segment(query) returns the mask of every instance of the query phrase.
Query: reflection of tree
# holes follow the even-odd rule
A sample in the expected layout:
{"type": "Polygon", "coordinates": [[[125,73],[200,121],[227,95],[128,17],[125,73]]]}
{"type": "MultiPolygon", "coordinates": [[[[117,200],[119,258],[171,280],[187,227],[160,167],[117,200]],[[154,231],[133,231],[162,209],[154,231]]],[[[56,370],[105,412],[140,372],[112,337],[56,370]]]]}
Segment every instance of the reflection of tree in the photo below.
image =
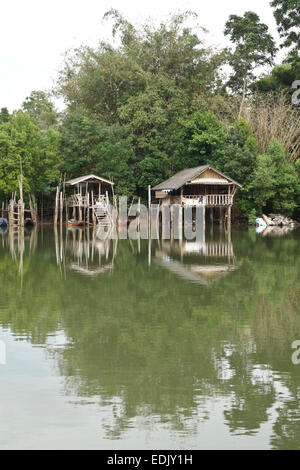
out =
{"type": "MultiPolygon", "coordinates": [[[[0,325],[6,328],[10,328],[12,332],[23,337],[35,344],[44,344],[48,335],[57,331],[60,312],[57,303],[57,298],[63,291],[63,287],[60,282],[60,276],[54,263],[55,254],[48,250],[35,252],[36,244],[36,233],[26,234],[25,231],[22,265],[22,273],[20,273],[20,264],[16,246],[15,251],[11,251],[11,240],[7,237],[7,245],[0,247],[0,283],[1,287],[0,306],[0,325]]],[[[44,238],[45,246],[50,239],[45,233],[44,238]]]]}
{"type": "Polygon", "coordinates": [[[299,391],[298,396],[286,401],[282,407],[278,411],[278,416],[273,428],[273,434],[271,438],[271,443],[273,448],[284,450],[295,449],[300,450],[300,420],[299,397],[299,391]]]}
{"type": "Polygon", "coordinates": [[[65,379],[65,392],[83,397],[91,397],[111,407],[114,419],[105,426],[110,437],[119,437],[136,416],[143,416],[146,422],[159,420],[179,430],[189,425],[189,432],[196,432],[197,421],[208,418],[205,402],[206,397],[227,397],[230,405],[224,412],[225,421],[232,433],[255,433],[267,419],[270,410],[278,401],[280,409],[273,429],[272,446],[282,448],[290,446],[296,447],[297,427],[293,428],[293,417],[297,415],[299,373],[290,360],[291,353],[290,344],[300,334],[299,293],[295,287],[299,284],[300,268],[295,261],[300,250],[296,235],[292,234],[285,239],[253,239],[246,233],[233,238],[235,256],[240,263],[240,269],[208,286],[190,284],[154,263],[148,269],[147,256],[147,243],[142,241],[140,253],[132,250],[128,241],[119,241],[113,270],[96,277],[89,277],[70,271],[64,281],[57,266],[52,234],[45,233],[31,257],[24,254],[23,289],[19,290],[16,281],[17,269],[7,251],[0,247],[0,283],[5,286],[0,303],[0,324],[36,343],[44,344],[49,333],[62,329],[67,339],[67,347],[52,350],[59,372],[65,379]],[[287,388],[292,397],[290,401],[281,402],[276,382],[287,388]]]}
{"type": "Polygon", "coordinates": [[[268,420],[268,412],[275,400],[275,392],[272,380],[268,376],[264,377],[263,371],[255,368],[250,354],[244,350],[238,350],[232,354],[229,361],[230,367],[234,374],[228,385],[233,393],[230,410],[224,410],[225,421],[233,433],[252,434],[259,429],[260,425],[268,420]],[[257,379],[255,373],[260,373],[257,379]]]}

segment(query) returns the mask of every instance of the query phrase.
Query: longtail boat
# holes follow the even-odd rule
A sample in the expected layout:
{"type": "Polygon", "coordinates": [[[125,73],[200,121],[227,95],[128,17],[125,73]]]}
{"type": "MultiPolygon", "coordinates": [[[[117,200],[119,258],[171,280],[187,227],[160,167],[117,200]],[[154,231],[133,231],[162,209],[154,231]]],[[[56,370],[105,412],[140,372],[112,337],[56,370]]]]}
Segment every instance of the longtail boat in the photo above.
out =
{"type": "Polygon", "coordinates": [[[71,227],[80,227],[84,226],[84,222],[82,221],[78,221],[74,219],[70,219],[68,222],[68,226],[71,227]]]}

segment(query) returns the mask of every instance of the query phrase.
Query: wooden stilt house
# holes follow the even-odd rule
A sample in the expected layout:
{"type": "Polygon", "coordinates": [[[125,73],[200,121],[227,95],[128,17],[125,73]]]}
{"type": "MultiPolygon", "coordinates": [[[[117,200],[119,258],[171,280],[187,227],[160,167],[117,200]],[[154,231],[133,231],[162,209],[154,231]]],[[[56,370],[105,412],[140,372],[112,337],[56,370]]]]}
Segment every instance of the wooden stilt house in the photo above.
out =
{"type": "Polygon", "coordinates": [[[90,174],[69,180],[65,182],[66,190],[66,197],[65,202],[68,218],[76,219],[88,223],[93,222],[94,224],[107,225],[111,224],[109,207],[110,203],[114,204],[114,183],[111,181],[93,174],[90,174]]]}
{"type": "Polygon", "coordinates": [[[193,168],[185,169],[176,174],[165,181],[152,188],[152,199],[154,197],[156,201],[163,205],[167,205],[178,204],[182,206],[199,206],[203,207],[205,215],[205,208],[210,208],[213,215],[213,208],[219,208],[227,210],[227,216],[229,223],[231,218],[231,209],[233,205],[235,194],[238,188],[242,188],[240,184],[209,165],[203,165],[193,168]]]}

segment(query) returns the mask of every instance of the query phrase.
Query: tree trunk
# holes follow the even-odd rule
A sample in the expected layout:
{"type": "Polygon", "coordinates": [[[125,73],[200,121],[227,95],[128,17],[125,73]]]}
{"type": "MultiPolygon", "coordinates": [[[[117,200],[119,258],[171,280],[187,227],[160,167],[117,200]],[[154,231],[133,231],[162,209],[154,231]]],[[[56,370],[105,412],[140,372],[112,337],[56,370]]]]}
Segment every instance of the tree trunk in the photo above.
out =
{"type": "Polygon", "coordinates": [[[247,84],[247,73],[243,78],[243,92],[242,99],[241,103],[238,117],[240,118],[242,113],[246,96],[247,84]]]}

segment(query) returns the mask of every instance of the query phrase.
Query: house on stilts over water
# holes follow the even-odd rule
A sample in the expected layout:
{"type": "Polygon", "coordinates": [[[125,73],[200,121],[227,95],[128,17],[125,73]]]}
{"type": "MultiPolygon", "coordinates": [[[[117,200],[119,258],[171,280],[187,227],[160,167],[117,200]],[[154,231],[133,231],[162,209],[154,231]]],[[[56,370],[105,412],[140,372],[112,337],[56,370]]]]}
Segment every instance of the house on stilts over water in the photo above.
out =
{"type": "Polygon", "coordinates": [[[163,206],[169,206],[176,204],[183,206],[201,207],[204,221],[207,209],[210,214],[210,219],[213,223],[215,213],[221,223],[226,220],[229,226],[231,222],[231,213],[235,194],[238,188],[242,188],[240,184],[209,165],[203,165],[194,168],[184,169],[168,179],[152,188],[152,193],[149,194],[149,200],[153,198],[163,206]]]}
{"type": "MultiPolygon", "coordinates": [[[[114,182],[98,176],[91,174],[68,180],[65,183],[65,197],[64,197],[66,216],[66,220],[73,220],[74,222],[104,226],[111,226],[113,222],[111,211],[111,204],[115,204],[114,186],[114,182]]],[[[61,206],[59,202],[55,205],[61,206]]],[[[59,199],[59,195],[57,193],[57,199],[59,199]]]]}

